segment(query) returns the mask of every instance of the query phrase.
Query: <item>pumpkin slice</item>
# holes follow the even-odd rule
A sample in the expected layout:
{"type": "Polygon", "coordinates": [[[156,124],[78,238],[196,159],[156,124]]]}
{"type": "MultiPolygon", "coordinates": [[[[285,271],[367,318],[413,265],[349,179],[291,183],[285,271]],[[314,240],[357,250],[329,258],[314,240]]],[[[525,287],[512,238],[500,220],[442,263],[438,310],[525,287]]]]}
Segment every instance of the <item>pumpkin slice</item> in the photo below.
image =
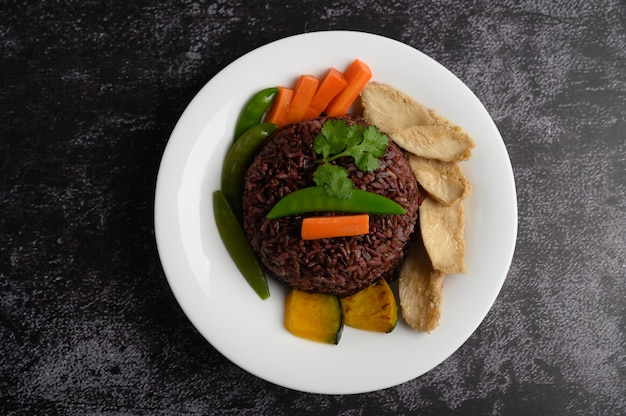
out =
{"type": "Polygon", "coordinates": [[[341,307],[339,299],[334,295],[315,293],[310,293],[298,290],[292,290],[286,297],[285,304],[284,325],[287,330],[296,336],[306,339],[319,342],[334,344],[338,344],[343,327],[343,319],[341,307]]]}
{"type": "Polygon", "coordinates": [[[383,278],[378,281],[353,295],[341,299],[341,303],[345,324],[352,327],[365,330],[388,333],[392,331],[396,325],[398,317],[398,306],[393,292],[388,284],[383,278]]]}

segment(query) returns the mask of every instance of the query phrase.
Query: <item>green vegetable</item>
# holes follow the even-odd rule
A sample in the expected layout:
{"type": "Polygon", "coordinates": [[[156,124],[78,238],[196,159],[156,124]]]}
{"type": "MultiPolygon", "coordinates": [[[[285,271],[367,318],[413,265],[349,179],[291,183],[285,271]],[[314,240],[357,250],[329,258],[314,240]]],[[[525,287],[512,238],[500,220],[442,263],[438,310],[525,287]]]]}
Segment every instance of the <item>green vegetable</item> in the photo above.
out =
{"type": "Polygon", "coordinates": [[[232,208],[237,218],[242,220],[242,209],[241,204],[246,170],[250,164],[254,157],[255,152],[258,146],[278,128],[275,124],[267,123],[261,123],[253,126],[246,130],[234,144],[227,155],[223,166],[221,178],[221,189],[229,204],[232,208]]]}
{"type": "Polygon", "coordinates": [[[270,87],[257,92],[246,104],[240,114],[235,127],[234,138],[236,142],[243,133],[256,124],[260,123],[261,119],[268,108],[272,103],[278,94],[278,87],[270,87]]]}
{"type": "Polygon", "coordinates": [[[343,120],[329,120],[324,123],[320,132],[316,137],[313,143],[313,148],[317,153],[322,155],[322,159],[316,162],[321,163],[314,172],[313,178],[316,184],[323,187],[329,195],[343,199],[350,198],[355,187],[353,183],[348,176],[347,168],[329,163],[339,158],[349,156],[353,158],[358,169],[365,172],[372,172],[379,168],[380,164],[379,157],[383,156],[387,148],[389,137],[373,126],[366,127],[360,124],[350,126],[343,120]]]}
{"type": "Polygon", "coordinates": [[[241,226],[232,211],[223,193],[219,190],[213,192],[213,205],[214,215],[219,234],[231,257],[251,287],[258,295],[263,300],[267,299],[270,295],[266,277],[260,264],[241,226]]]}
{"type": "Polygon", "coordinates": [[[270,219],[274,219],[286,216],[312,212],[345,212],[390,215],[396,214],[401,215],[407,213],[401,205],[390,199],[374,193],[354,188],[350,199],[342,199],[331,196],[327,194],[323,187],[317,186],[313,186],[300,189],[290,193],[278,201],[266,216],[270,219]]]}

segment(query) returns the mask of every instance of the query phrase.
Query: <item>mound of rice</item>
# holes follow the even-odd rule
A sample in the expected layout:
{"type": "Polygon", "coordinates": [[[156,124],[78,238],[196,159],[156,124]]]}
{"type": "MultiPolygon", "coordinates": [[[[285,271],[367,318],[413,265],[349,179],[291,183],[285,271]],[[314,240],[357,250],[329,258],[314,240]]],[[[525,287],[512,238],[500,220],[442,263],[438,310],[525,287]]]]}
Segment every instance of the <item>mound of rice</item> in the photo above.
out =
{"type": "MultiPolygon", "coordinates": [[[[348,169],[350,177],[358,188],[377,193],[394,200],[406,209],[406,215],[370,215],[370,231],[368,235],[304,241],[300,237],[302,217],[316,215],[334,215],[334,213],[297,215],[271,220],[267,219],[266,215],[276,202],[289,193],[301,188],[315,185],[312,178],[319,157],[312,148],[312,143],[326,119],[320,118],[285,126],[277,131],[262,145],[247,172],[243,197],[244,227],[253,248],[266,268],[278,279],[293,289],[346,296],[355,293],[382,278],[392,279],[405,254],[405,248],[411,237],[417,220],[418,202],[418,184],[401,149],[390,140],[386,153],[380,160],[380,169],[371,174],[358,171],[351,158],[344,158],[338,162],[348,169]]],[[[358,123],[367,124],[359,117],[344,117],[348,124],[358,123]]]]}

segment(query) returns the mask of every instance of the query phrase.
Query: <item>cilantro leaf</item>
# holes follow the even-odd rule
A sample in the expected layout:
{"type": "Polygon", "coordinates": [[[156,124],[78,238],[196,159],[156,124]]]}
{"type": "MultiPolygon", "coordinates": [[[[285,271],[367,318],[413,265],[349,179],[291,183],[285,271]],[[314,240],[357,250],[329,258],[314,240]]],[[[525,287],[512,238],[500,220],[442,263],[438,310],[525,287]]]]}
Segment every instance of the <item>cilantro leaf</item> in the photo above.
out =
{"type": "Polygon", "coordinates": [[[386,150],[389,138],[383,133],[377,130],[374,126],[370,126],[364,131],[362,144],[352,149],[352,155],[355,160],[355,163],[360,170],[366,172],[372,172],[379,168],[380,164],[379,157],[383,156],[386,150]]]}
{"type": "Polygon", "coordinates": [[[349,178],[347,168],[326,163],[317,168],[312,176],[318,186],[323,186],[329,195],[342,199],[347,199],[351,197],[354,186],[353,182],[349,178]]]}
{"type": "Polygon", "coordinates": [[[374,156],[379,157],[383,156],[386,150],[388,145],[389,139],[387,135],[381,132],[374,126],[370,126],[363,132],[363,145],[367,146],[369,152],[374,156]]]}
{"type": "Polygon", "coordinates": [[[324,159],[326,159],[331,155],[341,153],[346,147],[346,143],[345,139],[351,134],[349,126],[342,120],[329,120],[323,124],[321,131],[316,137],[313,143],[313,147],[317,154],[321,154],[324,159]]]}
{"type": "Polygon", "coordinates": [[[380,167],[380,162],[378,158],[371,153],[365,152],[361,152],[354,155],[355,163],[360,170],[364,172],[372,172],[380,167]]]}
{"type": "MultiPolygon", "coordinates": [[[[348,132],[343,141],[345,142],[346,151],[350,152],[348,149],[354,148],[358,146],[363,140],[363,134],[365,127],[360,124],[356,124],[348,128],[348,132]]],[[[341,120],[346,125],[345,121],[341,120]]]]}
{"type": "Polygon", "coordinates": [[[380,164],[379,157],[383,156],[386,150],[389,139],[386,135],[373,126],[365,127],[361,124],[348,125],[345,120],[339,119],[335,120],[329,120],[324,123],[319,134],[314,138],[313,149],[323,157],[317,161],[319,165],[314,173],[314,181],[320,186],[324,186],[328,194],[341,198],[350,198],[354,185],[348,176],[347,170],[340,166],[332,165],[330,162],[343,157],[352,157],[358,169],[365,172],[372,172],[379,168],[380,164]]]}

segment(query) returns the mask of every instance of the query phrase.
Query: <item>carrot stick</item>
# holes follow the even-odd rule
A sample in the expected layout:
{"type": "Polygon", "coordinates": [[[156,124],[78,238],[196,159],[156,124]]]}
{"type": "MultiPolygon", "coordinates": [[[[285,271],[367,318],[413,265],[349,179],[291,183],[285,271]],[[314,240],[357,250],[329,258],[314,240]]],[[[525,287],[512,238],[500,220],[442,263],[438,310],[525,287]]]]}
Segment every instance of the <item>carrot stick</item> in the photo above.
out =
{"type": "Polygon", "coordinates": [[[335,68],[330,68],[329,70],[320,84],[305,114],[303,119],[308,119],[320,116],[331,100],[345,88],[347,84],[347,82],[343,74],[335,68]]]}
{"type": "Polygon", "coordinates": [[[331,116],[341,116],[347,113],[350,107],[364,87],[372,77],[372,73],[369,67],[363,62],[356,58],[351,65],[345,70],[344,75],[348,83],[348,84],[329,104],[325,110],[326,115],[331,116]]]}
{"type": "Polygon", "coordinates": [[[287,117],[287,124],[294,123],[302,121],[305,113],[310,103],[316,92],[319,82],[317,78],[311,75],[300,75],[294,87],[294,92],[291,104],[287,117]]]}
{"type": "Polygon", "coordinates": [[[301,235],[303,240],[310,240],[317,239],[360,235],[369,233],[369,214],[360,214],[356,215],[339,216],[325,217],[309,217],[302,220],[301,235]]]}
{"type": "Polygon", "coordinates": [[[278,93],[274,102],[268,112],[265,118],[264,122],[276,124],[281,127],[286,123],[287,117],[293,97],[294,93],[293,89],[279,86],[278,89],[278,93]]]}

